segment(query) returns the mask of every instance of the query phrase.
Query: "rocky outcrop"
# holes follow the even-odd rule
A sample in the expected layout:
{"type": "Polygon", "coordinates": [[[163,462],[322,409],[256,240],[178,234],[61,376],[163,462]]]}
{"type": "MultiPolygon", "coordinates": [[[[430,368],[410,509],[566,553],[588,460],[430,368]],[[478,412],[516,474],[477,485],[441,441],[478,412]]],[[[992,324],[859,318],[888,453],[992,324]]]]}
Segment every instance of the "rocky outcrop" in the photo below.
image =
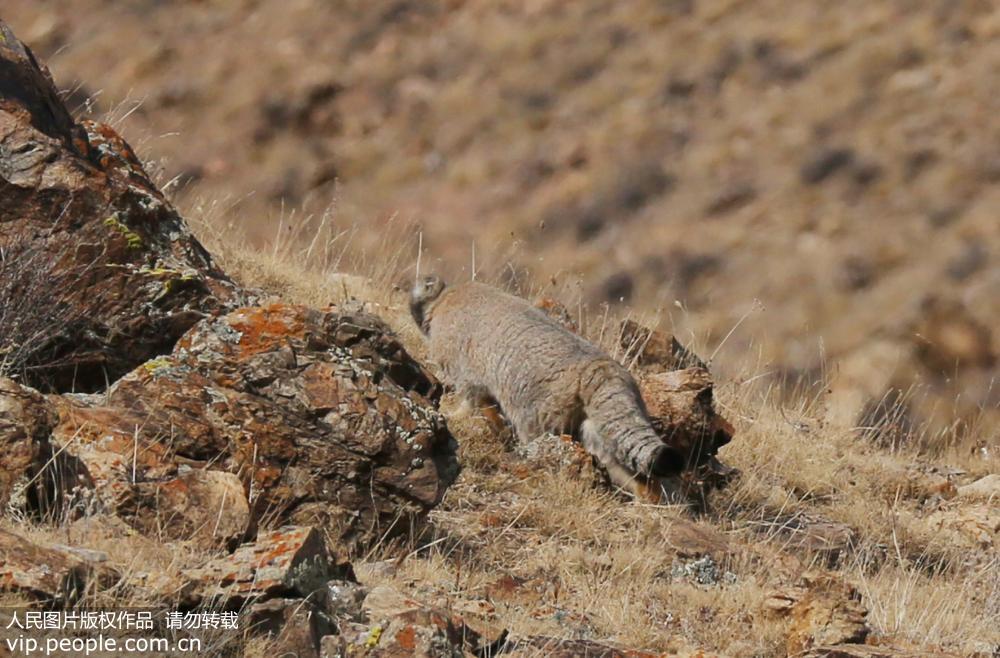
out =
{"type": "Polygon", "coordinates": [[[236,474],[217,470],[195,469],[183,465],[178,468],[179,476],[160,481],[136,483],[132,494],[119,513],[133,520],[134,526],[148,536],[182,540],[192,540],[203,547],[230,546],[242,539],[251,526],[251,510],[241,481],[236,474]]]}
{"type": "MultiPolygon", "coordinates": [[[[0,505],[30,519],[65,521],[98,515],[156,542],[182,542],[211,556],[203,563],[148,571],[130,569],[121,586],[145,599],[183,607],[205,604],[247,608],[263,630],[274,629],[280,645],[318,656],[321,637],[335,631],[323,609],[327,580],[351,581],[347,552],[412,528],[441,498],[458,473],[454,442],[436,408],[441,387],[381,320],[354,303],[321,311],[289,304],[239,307],[253,300],[219,270],[148,176],[128,145],[108,126],[70,118],[47,72],[0,21],[0,371],[20,380],[0,379],[0,505]]],[[[53,545],[36,545],[11,535],[0,535],[0,586],[56,606],[71,603],[109,575],[89,558],[53,545]]]]}
{"type": "Polygon", "coordinates": [[[487,652],[480,635],[467,625],[461,616],[451,610],[430,605],[416,600],[392,588],[383,586],[373,588],[365,597],[362,608],[367,624],[355,626],[352,632],[345,633],[344,639],[348,655],[360,655],[376,657],[408,657],[431,658],[448,655],[463,655],[467,652],[479,655],[487,652]]]}
{"type": "Polygon", "coordinates": [[[0,378],[0,510],[22,514],[30,510],[47,517],[54,511],[65,507],[67,494],[83,485],[92,485],[85,471],[71,454],[59,450],[49,437],[58,423],[59,417],[55,405],[38,392],[6,378],[0,378]]]}
{"type": "Polygon", "coordinates": [[[175,341],[200,318],[240,301],[242,296],[189,231],[183,220],[150,180],[131,148],[110,126],[89,121],[74,122],[60,100],[50,76],[4,22],[0,21],[0,253],[0,372],[17,375],[38,388],[63,391],[97,391],[146,359],[170,350],[175,341]]]}
{"type": "Polygon", "coordinates": [[[211,601],[226,607],[238,608],[251,600],[266,600],[281,596],[304,598],[322,589],[326,582],[349,572],[349,568],[344,561],[331,554],[320,532],[312,527],[288,526],[262,534],[252,543],[241,546],[232,554],[215,558],[202,566],[184,573],[185,580],[194,584],[193,595],[198,602],[211,601]]]}
{"type": "Polygon", "coordinates": [[[60,412],[52,440],[82,464],[89,486],[78,487],[72,504],[76,513],[98,509],[125,517],[135,526],[171,538],[186,539],[200,533],[225,543],[252,531],[254,520],[263,518],[324,527],[330,535],[354,546],[403,528],[435,505],[458,473],[455,445],[432,401],[440,388],[435,379],[407,354],[385,325],[377,317],[345,307],[319,311],[291,304],[241,309],[221,317],[204,320],[185,335],[171,354],[146,362],[97,396],[64,395],[50,397],[60,412]],[[250,504],[253,520],[244,512],[250,504]]]}

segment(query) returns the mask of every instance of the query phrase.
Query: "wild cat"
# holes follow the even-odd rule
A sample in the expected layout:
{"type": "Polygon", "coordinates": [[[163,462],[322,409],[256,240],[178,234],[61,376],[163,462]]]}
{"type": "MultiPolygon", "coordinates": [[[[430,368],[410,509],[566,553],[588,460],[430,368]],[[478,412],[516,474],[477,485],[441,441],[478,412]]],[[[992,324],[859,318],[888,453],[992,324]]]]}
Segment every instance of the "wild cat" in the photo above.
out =
{"type": "Polygon", "coordinates": [[[411,293],[410,310],[428,342],[430,358],[442,368],[444,378],[468,401],[478,405],[495,399],[521,441],[532,439],[546,432],[575,435],[583,445],[618,481],[622,476],[621,470],[648,478],[676,475],[685,467],[684,455],[664,443],[652,427],[634,379],[625,368],[593,344],[565,328],[525,300],[475,281],[449,287],[437,276],[419,278],[411,293]]]}

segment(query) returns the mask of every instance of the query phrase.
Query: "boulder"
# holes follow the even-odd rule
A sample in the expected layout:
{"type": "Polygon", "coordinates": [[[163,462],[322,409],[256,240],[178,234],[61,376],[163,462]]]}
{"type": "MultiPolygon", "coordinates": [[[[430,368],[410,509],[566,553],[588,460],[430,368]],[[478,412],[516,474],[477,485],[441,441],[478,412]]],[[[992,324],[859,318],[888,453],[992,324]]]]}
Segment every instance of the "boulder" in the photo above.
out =
{"type": "Polygon", "coordinates": [[[179,337],[201,318],[235,303],[244,296],[212,260],[150,178],[127,143],[109,126],[91,121],[74,121],[61,101],[50,75],[6,25],[0,20],[0,252],[0,371],[15,374],[37,388],[60,391],[96,391],[152,356],[168,352],[179,337]]]}
{"type": "Polygon", "coordinates": [[[256,520],[263,516],[301,525],[322,525],[331,537],[354,546],[368,543],[395,529],[403,531],[438,502],[458,471],[454,442],[433,403],[441,388],[435,379],[407,354],[390,330],[377,317],[345,307],[321,311],[293,305],[277,304],[243,309],[199,323],[181,339],[172,354],[142,364],[99,396],[53,395],[61,415],[53,440],[83,463],[94,486],[95,505],[132,520],[137,527],[164,529],[168,537],[183,537],[197,528],[225,540],[242,534],[244,496],[256,520]],[[182,475],[180,466],[222,471],[238,476],[243,488],[221,475],[182,475]],[[224,496],[240,507],[225,513],[218,529],[215,518],[224,496]],[[158,496],[160,518],[151,518],[147,510],[158,496]],[[201,500],[213,509],[198,509],[201,500]]]}
{"type": "Polygon", "coordinates": [[[348,573],[349,567],[340,559],[331,555],[319,530],[311,527],[287,526],[260,535],[254,542],[240,546],[231,554],[216,558],[197,568],[186,570],[182,576],[194,584],[193,595],[197,601],[209,602],[229,608],[238,608],[250,600],[258,602],[281,597],[302,598],[322,590],[328,580],[348,573]]]}
{"type": "Polygon", "coordinates": [[[103,564],[103,557],[96,552],[51,545],[42,545],[15,534],[0,530],[0,591],[22,594],[38,602],[53,606],[69,606],[96,589],[110,587],[118,580],[119,576],[114,570],[103,564]]]}

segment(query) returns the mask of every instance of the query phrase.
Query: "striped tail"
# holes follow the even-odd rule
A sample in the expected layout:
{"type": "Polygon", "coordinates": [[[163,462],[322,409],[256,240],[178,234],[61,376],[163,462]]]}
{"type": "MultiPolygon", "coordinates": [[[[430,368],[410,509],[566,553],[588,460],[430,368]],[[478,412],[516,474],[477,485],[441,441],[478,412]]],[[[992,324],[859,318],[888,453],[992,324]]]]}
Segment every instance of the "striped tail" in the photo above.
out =
{"type": "Polygon", "coordinates": [[[664,443],[651,425],[641,404],[638,391],[635,386],[617,379],[611,379],[597,388],[585,406],[586,420],[582,439],[585,447],[603,461],[601,452],[610,452],[617,462],[635,474],[645,477],[663,477],[676,475],[685,469],[686,463],[684,456],[679,451],[664,443]]]}

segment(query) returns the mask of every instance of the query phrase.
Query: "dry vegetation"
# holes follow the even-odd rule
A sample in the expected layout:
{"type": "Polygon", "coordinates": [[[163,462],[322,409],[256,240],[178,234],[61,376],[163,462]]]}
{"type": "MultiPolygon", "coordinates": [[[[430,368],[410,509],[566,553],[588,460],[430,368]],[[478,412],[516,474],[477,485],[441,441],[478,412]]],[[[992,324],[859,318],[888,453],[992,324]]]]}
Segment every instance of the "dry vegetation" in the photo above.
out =
{"type": "MultiPolygon", "coordinates": [[[[929,455],[912,446],[892,450],[867,441],[864,432],[831,426],[823,420],[824,388],[820,383],[788,395],[758,376],[760,365],[747,359],[741,374],[721,382],[718,394],[722,412],[737,426],[736,440],[720,452],[723,459],[743,473],[728,489],[712,494],[709,511],[696,519],[697,526],[723,538],[717,571],[732,574],[705,585],[677,575],[671,544],[672,526],[691,517],[685,509],[639,503],[573,479],[571,475],[523,464],[475,417],[450,414],[450,424],[461,445],[464,474],[432,516],[432,531],[409,545],[387,545],[364,558],[380,583],[388,579],[417,596],[457,606],[493,598],[497,623],[521,634],[611,639],[625,645],[667,650],[698,646],[736,656],[784,655],[784,627],[762,609],[768,592],[812,566],[831,567],[861,590],[875,637],[909,646],[939,645],[965,654],[990,651],[1000,642],[1000,566],[995,545],[967,542],[929,526],[936,472],[965,471],[957,480],[964,483],[1000,469],[996,454],[965,449],[983,437],[969,436],[929,455]],[[796,535],[805,532],[802,519],[843,523],[854,532],[847,548],[835,556],[803,546],[796,535]],[[507,578],[527,582],[534,595],[505,601],[495,589],[507,578]]],[[[403,225],[386,240],[382,257],[368,252],[369,264],[350,259],[351,246],[336,247],[337,230],[317,220],[331,239],[300,236],[261,253],[222,233],[201,233],[237,279],[307,304],[335,303],[350,294],[372,302],[405,339],[412,352],[421,354],[420,339],[406,312],[402,290],[413,273],[406,254],[416,253],[417,235],[403,225]],[[296,245],[316,243],[332,249],[309,262],[296,245]],[[350,261],[363,278],[336,276],[337,269],[350,261]]],[[[583,323],[613,351],[613,339],[602,328],[618,324],[604,314],[583,323]]],[[[571,288],[557,291],[572,306],[571,288]]],[[[696,344],[700,352],[710,354],[712,345],[696,344]]]]}
{"type": "MultiPolygon", "coordinates": [[[[933,524],[941,479],[963,483],[1000,470],[994,391],[970,403],[949,387],[941,416],[964,421],[911,428],[925,440],[878,442],[901,418],[873,416],[874,428],[830,423],[830,381],[844,356],[876,337],[901,334],[885,317],[910,317],[917,288],[965,296],[979,318],[997,318],[995,266],[947,274],[978,243],[988,256],[995,249],[996,167],[970,125],[996,129],[996,9],[958,2],[945,19],[902,2],[831,4],[815,15],[802,4],[701,2],[694,20],[644,2],[620,3],[596,41],[577,29],[601,8],[534,2],[535,15],[473,2],[441,26],[449,38],[421,43],[422,19],[381,22],[356,6],[372,41],[384,28],[388,44],[376,49],[340,26],[321,36],[300,28],[311,4],[295,2],[284,19],[265,3],[263,24],[306,36],[288,46],[292,62],[327,35],[317,57],[339,58],[351,42],[351,64],[334,76],[346,85],[334,138],[304,155],[301,143],[325,126],[323,103],[291,130],[254,138],[268,114],[244,122],[239,111],[262,106],[266,88],[299,100],[330,77],[318,66],[288,88],[273,83],[292,66],[279,57],[258,81],[237,67],[237,83],[257,92],[219,99],[209,91],[235,69],[227,54],[179,89],[165,61],[176,56],[182,70],[193,69],[190,43],[149,48],[105,75],[86,74],[117,102],[137,79],[145,83],[146,108],[123,124],[123,134],[162,135],[164,120],[184,137],[130,140],[166,157],[165,181],[198,173],[178,202],[203,242],[235,279],[288,300],[320,307],[354,295],[372,303],[420,356],[420,339],[407,316],[399,288],[413,277],[418,217],[437,258],[422,265],[467,277],[477,246],[483,278],[563,299],[592,337],[611,345],[606,329],[628,312],[675,331],[715,365],[721,411],[736,425],[736,439],[719,455],[742,474],[694,523],[722,542],[715,581],[701,583],[677,572],[671,530],[692,517],[682,508],[650,506],[583,484],[565,473],[527,468],[474,418],[453,415],[449,422],[461,445],[464,474],[432,516],[430,531],[408,545],[387,544],[360,559],[359,575],[394,583],[419,597],[456,605],[494,599],[496,623],[520,634],[599,638],[664,651],[696,646],[734,656],[784,656],[784,626],[763,611],[768,592],[813,565],[828,567],[858,586],[876,639],[988,657],[1000,647],[1000,562],[995,541],[984,543],[933,524]],[[803,183],[803,154],[847,144],[854,151],[848,176],[824,186],[803,183]],[[853,535],[836,556],[800,545],[800,528],[810,519],[847,525],[853,535]],[[632,279],[632,306],[598,306],[609,279],[624,270],[632,279]],[[205,110],[217,125],[234,115],[233,130],[217,135],[189,117],[205,110]],[[209,156],[243,143],[255,144],[246,157],[218,163],[209,156]],[[531,597],[494,595],[507,579],[525,583],[531,597]],[[318,174],[333,160],[346,183],[340,191],[318,174]],[[672,53],[670,71],[647,69],[662,45],[672,53]],[[541,86],[529,63],[539,57],[557,83],[541,86]],[[664,253],[681,268],[664,273],[653,258],[664,253]],[[338,204],[314,213],[303,209],[334,196],[338,204]],[[475,21],[489,38],[469,40],[475,21]],[[497,73],[489,62],[517,62],[497,73]]],[[[116,564],[188,565],[200,558],[126,531],[93,537],[78,524],[17,530],[106,551],[116,564]]],[[[12,8],[55,44],[91,20],[58,18],[48,26],[26,2],[12,8]]],[[[264,37],[250,20],[223,46],[227,53],[264,37]]],[[[255,639],[247,655],[269,656],[267,642],[255,639]]],[[[996,513],[997,500],[972,501],[996,513]]],[[[119,121],[130,107],[114,103],[119,121]]],[[[71,65],[55,56],[53,70],[71,65]]]]}
{"type": "MultiPolygon", "coordinates": [[[[628,646],[671,651],[702,648],[733,656],[784,656],[785,624],[765,613],[768,594],[813,567],[829,567],[859,588],[875,638],[906,646],[939,646],[967,655],[988,655],[1000,642],[1000,565],[995,546],[937,530],[927,522],[934,509],[934,472],[961,472],[956,481],[966,482],[1000,469],[995,452],[968,450],[982,437],[967,435],[929,453],[914,445],[880,446],[860,431],[830,426],[823,417],[825,387],[805,384],[791,394],[759,376],[761,364],[748,358],[737,375],[718,382],[720,410],[736,425],[736,438],[720,455],[743,474],[729,488],[711,494],[708,512],[693,519],[714,547],[705,581],[682,571],[693,560],[675,557],[677,527],[690,528],[691,513],[684,508],[643,504],[517,457],[476,417],[457,414],[447,397],[444,408],[460,445],[464,473],[432,516],[429,531],[407,543],[388,543],[357,559],[360,578],[396,585],[418,597],[468,611],[491,601],[490,622],[516,633],[611,640],[628,646]],[[833,554],[801,544],[804,521],[844,523],[853,532],[850,541],[833,554]]],[[[402,222],[376,252],[356,248],[332,212],[295,222],[295,230],[282,229],[266,252],[247,244],[227,221],[226,208],[210,205],[195,208],[189,216],[198,235],[237,281],[291,301],[320,307],[354,296],[370,303],[400,334],[413,354],[422,355],[421,338],[407,315],[402,287],[412,278],[418,235],[402,222]]],[[[104,518],[45,526],[18,525],[17,532],[65,544],[103,550],[122,570],[166,571],[196,564],[205,557],[193,546],[180,550],[104,518]]],[[[579,318],[592,336],[613,350],[617,310],[579,318]]],[[[578,286],[547,284],[532,289],[558,296],[577,309],[578,286]]],[[[143,603],[134,591],[101,593],[101,601],[143,603]]],[[[246,655],[267,655],[270,640],[254,638],[246,655]]],[[[695,342],[701,354],[714,354],[716,346],[695,342]]]]}

